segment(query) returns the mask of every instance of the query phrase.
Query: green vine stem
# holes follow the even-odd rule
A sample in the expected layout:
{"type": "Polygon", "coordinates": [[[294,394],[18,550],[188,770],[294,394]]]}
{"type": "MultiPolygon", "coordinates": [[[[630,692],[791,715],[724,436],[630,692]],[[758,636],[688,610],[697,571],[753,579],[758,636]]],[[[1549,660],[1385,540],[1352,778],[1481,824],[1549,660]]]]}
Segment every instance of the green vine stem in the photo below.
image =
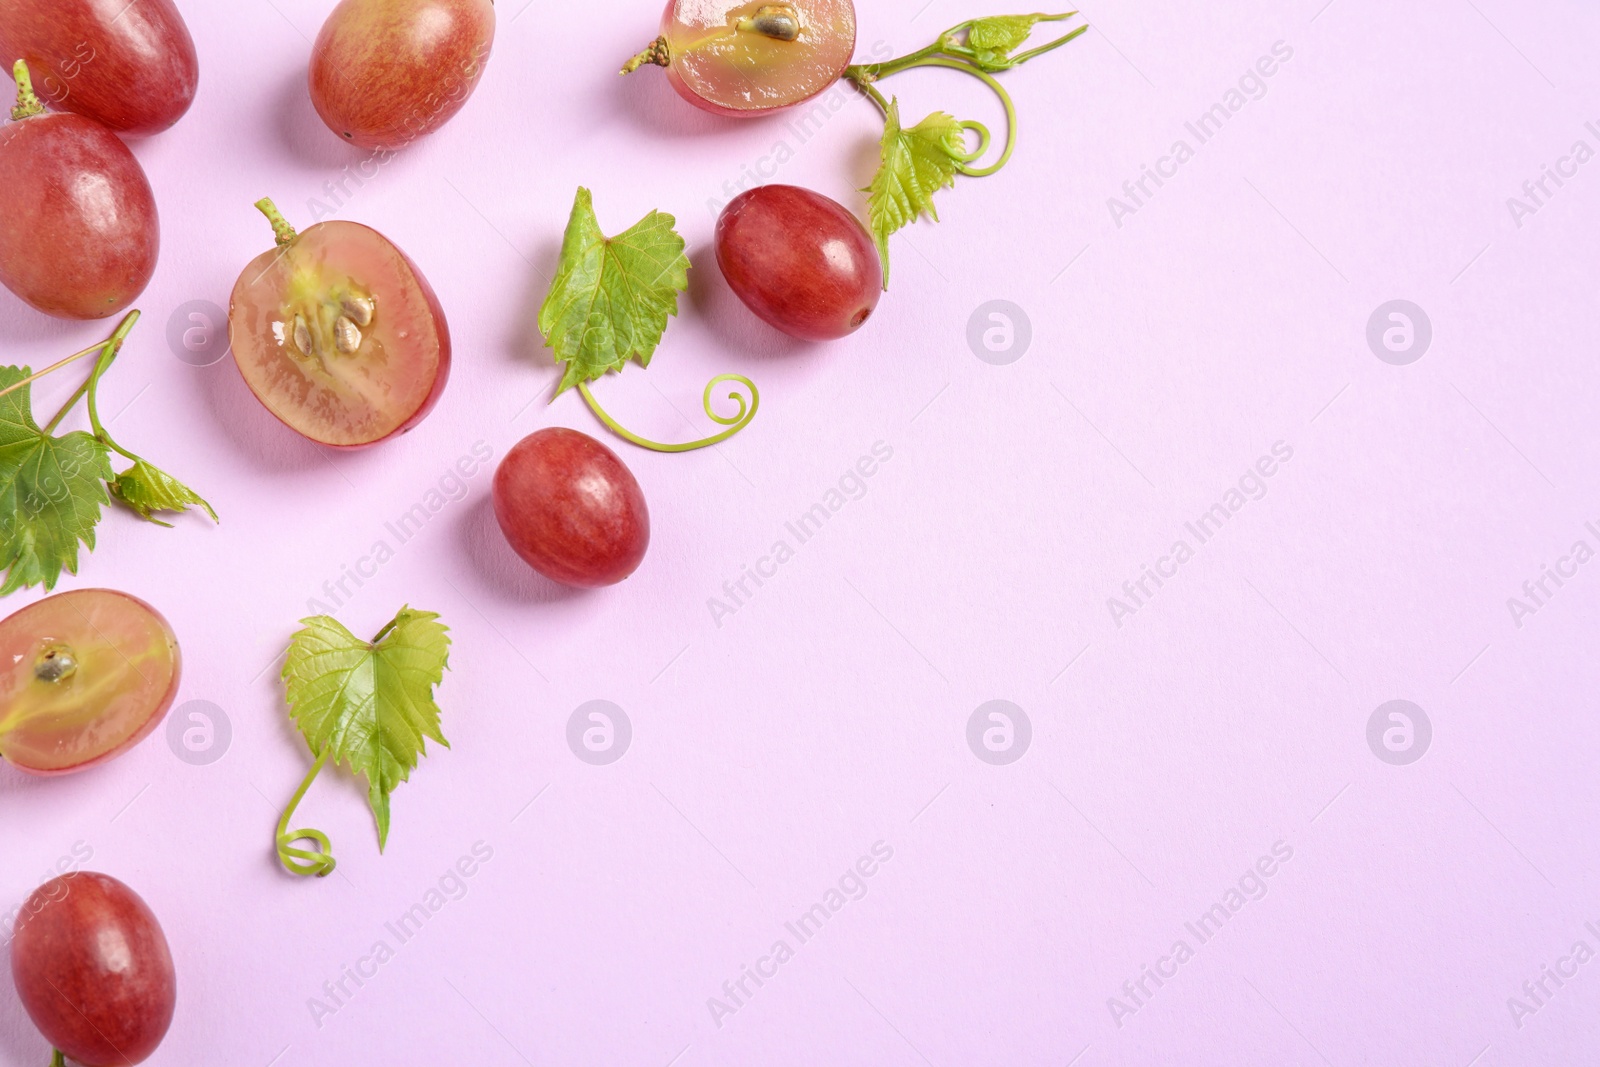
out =
{"type": "MultiPolygon", "coordinates": [[[[991,74],[968,62],[936,56],[919,60],[916,66],[946,68],[968,74],[982,81],[996,94],[1005,112],[1007,131],[1005,147],[999,159],[989,167],[977,168],[970,165],[987,150],[991,136],[987,128],[981,123],[970,121],[960,122],[961,128],[979,133],[980,145],[977,150],[963,156],[957,169],[968,177],[985,177],[1000,171],[1012,157],[1017,139],[1017,116],[1014,102],[1009,93],[991,74]]],[[[884,75],[873,74],[870,69],[881,64],[848,67],[844,75],[859,90],[876,104],[887,117],[890,103],[873,83],[884,75]]],[[[901,67],[891,73],[912,68],[901,67]]]]}
{"type": "MultiPolygon", "coordinates": [[[[934,67],[955,70],[983,81],[999,99],[1005,112],[1007,129],[1005,147],[996,162],[986,168],[971,165],[985,154],[991,142],[990,132],[982,123],[967,121],[959,124],[963,129],[978,134],[978,148],[959,157],[959,172],[970,177],[986,177],[999,171],[1010,161],[1015,149],[1018,125],[1015,105],[1009,93],[992,75],[991,70],[1010,69],[1062,46],[1088,31],[1088,25],[1078,27],[1057,39],[1008,59],[1003,66],[992,64],[987,70],[978,53],[961,39],[975,20],[969,20],[947,30],[931,45],[902,57],[882,62],[850,65],[842,76],[867,97],[887,116],[891,104],[874,83],[895,74],[922,67],[934,67]]],[[[1057,15],[1041,16],[1038,21],[1061,21],[1079,14],[1073,11],[1057,15]]]]}
{"type": "Polygon", "coordinates": [[[12,119],[18,121],[41,114],[46,109],[33,88],[29,71],[26,61],[18,58],[13,67],[13,74],[17,89],[17,101],[11,112],[12,119]]]}
{"type": "MultiPolygon", "coordinates": [[[[90,374],[66,401],[45,426],[43,432],[50,435],[80,401],[94,389],[99,379],[115,360],[127,336],[140,317],[139,310],[133,310],[126,315],[109,338],[77,355],[99,350],[100,355],[90,374]]],[[[78,357],[75,355],[31,377],[36,378],[78,357]]]]}
{"type": "MultiPolygon", "coordinates": [[[[1090,27],[1086,24],[1075,29],[1055,40],[1044,45],[1036,47],[1013,57],[1014,65],[1020,65],[1062,46],[1087,32],[1090,27]]],[[[1040,21],[1059,21],[1078,14],[1080,12],[1075,11],[1056,16],[1040,21]]]]}
{"type": "Polygon", "coordinates": [[[977,77],[988,85],[1000,100],[1005,112],[1007,128],[1006,144],[998,160],[987,168],[974,168],[971,163],[982,156],[990,141],[989,131],[982,124],[968,121],[961,123],[962,128],[979,132],[981,141],[980,148],[965,159],[958,168],[964,175],[975,178],[989,176],[999,171],[1008,163],[1014,153],[1017,137],[1017,117],[1014,103],[1008,91],[988,72],[953,60],[935,59],[927,61],[926,65],[960,70],[977,77]]]}
{"type": "Polygon", "coordinates": [[[50,1063],[50,1067],[67,1067],[66,1061],[64,1055],[59,1049],[52,1050],[52,1058],[50,1063]]]}
{"type": "Polygon", "coordinates": [[[101,351],[107,342],[102,341],[62,359],[41,370],[29,375],[21,380],[0,390],[0,397],[4,397],[61,368],[89,354],[101,351]]]}
{"type": "Polygon", "coordinates": [[[120,350],[122,339],[126,334],[124,327],[130,329],[140,314],[135,310],[118,330],[122,337],[116,335],[108,342],[85,384],[87,411],[94,436],[111,449],[133,462],[142,462],[141,457],[129,451],[113,439],[100,420],[97,405],[97,396],[100,380],[114,361],[120,350]]]}
{"type": "Polygon", "coordinates": [[[844,77],[873,102],[886,117],[890,109],[890,101],[876,87],[874,83],[875,78],[865,73],[864,68],[851,67],[846,70],[844,77]]]}
{"type": "Polygon", "coordinates": [[[331,749],[326,749],[319,755],[282,813],[277,828],[276,845],[278,858],[285,869],[296,875],[324,877],[334,870],[336,862],[331,853],[331,842],[325,833],[314,829],[289,829],[290,820],[312,783],[326,765],[331,749]],[[315,851],[293,847],[295,841],[311,841],[317,846],[315,851]]]}
{"type": "MultiPolygon", "coordinates": [[[[877,63],[855,65],[847,69],[845,76],[853,78],[851,71],[861,72],[873,81],[923,65],[929,59],[937,57],[955,58],[964,61],[975,68],[979,66],[978,53],[962,41],[962,37],[978,19],[972,19],[956,25],[943,32],[933,44],[902,57],[877,63]]],[[[1074,29],[1058,39],[1010,58],[1003,69],[1010,69],[1062,46],[1086,32],[1089,27],[1085,25],[1074,29]]],[[[1054,15],[1038,16],[1038,22],[1059,22],[1078,15],[1078,10],[1054,15]]]]}
{"type": "Polygon", "coordinates": [[[711,437],[683,444],[664,444],[641,437],[624,428],[603,409],[588,387],[587,382],[578,382],[578,389],[597,418],[618,436],[640,447],[663,453],[680,453],[715,445],[730,438],[744,428],[754,419],[760,404],[759,392],[750,378],[734,374],[724,374],[713,378],[707,385],[703,394],[703,408],[707,416],[715,422],[729,428],[711,437]],[[736,382],[749,390],[750,397],[748,401],[738,389],[730,389],[727,396],[738,404],[738,411],[732,416],[718,415],[713,407],[713,390],[722,382],[736,382]]]}

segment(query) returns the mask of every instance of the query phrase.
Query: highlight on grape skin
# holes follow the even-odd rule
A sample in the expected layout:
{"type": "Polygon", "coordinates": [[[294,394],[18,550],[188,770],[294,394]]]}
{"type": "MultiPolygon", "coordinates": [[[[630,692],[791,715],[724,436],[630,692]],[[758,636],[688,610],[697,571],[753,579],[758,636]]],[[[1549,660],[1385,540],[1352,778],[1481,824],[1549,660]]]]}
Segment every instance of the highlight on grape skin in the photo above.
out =
{"type": "Polygon", "coordinates": [[[731,288],[755,314],[778,330],[803,340],[828,341],[845,337],[861,327],[875,310],[883,290],[883,269],[876,246],[862,223],[843,206],[821,194],[795,186],[767,185],[743,192],[725,207],[717,223],[715,245],[718,265],[731,288]]]}
{"type": "Polygon", "coordinates": [[[125,135],[141,136],[158,133],[174,125],[191,107],[199,80],[198,58],[192,37],[173,0],[106,3],[99,0],[0,0],[0,57],[7,63],[23,58],[33,72],[38,93],[53,109],[74,112],[125,135]]]}
{"type": "Polygon", "coordinates": [[[62,1063],[62,1054],[81,1067],[125,1067],[146,1061],[168,1033],[176,1008],[176,973],[171,951],[159,921],[144,900],[123,882],[104,874],[75,871],[50,880],[34,891],[18,910],[11,946],[11,974],[20,1000],[34,1026],[58,1050],[53,1062],[62,1063]]]}
{"type": "Polygon", "coordinates": [[[344,142],[366,150],[395,151],[441,127],[461,110],[481,79],[490,54],[495,30],[495,10],[492,0],[342,0],[325,21],[312,48],[307,80],[313,105],[325,124],[344,142]]]}
{"type": "Polygon", "coordinates": [[[27,773],[50,776],[80,771],[116,757],[149,735],[163,719],[178,690],[182,663],[177,640],[166,620],[144,600],[114,590],[84,589],[48,596],[0,622],[0,757],[27,773]]]}
{"type": "Polygon", "coordinates": [[[514,446],[498,466],[493,483],[493,506],[499,525],[509,544],[527,564],[553,581],[582,589],[617,584],[632,574],[644,559],[650,537],[649,513],[641,490],[630,470],[608,447],[581,432],[553,426],[533,433],[514,446]]]}
{"type": "Polygon", "coordinates": [[[11,110],[13,120],[0,131],[0,184],[7,192],[0,204],[0,282],[35,309],[59,318],[98,320],[124,310],[141,294],[155,273],[161,233],[154,194],[141,166],[125,144],[105,126],[75,113],[46,111],[33,88],[28,65],[20,59],[12,70],[17,84],[17,106],[11,110]]]}
{"type": "Polygon", "coordinates": [[[856,16],[852,0],[786,0],[780,3],[719,0],[669,0],[662,19],[659,38],[623,68],[625,75],[645,65],[664,66],[669,83],[689,104],[723,116],[746,117],[769,113],[809,100],[836,82],[849,64],[856,44],[856,16]]]}

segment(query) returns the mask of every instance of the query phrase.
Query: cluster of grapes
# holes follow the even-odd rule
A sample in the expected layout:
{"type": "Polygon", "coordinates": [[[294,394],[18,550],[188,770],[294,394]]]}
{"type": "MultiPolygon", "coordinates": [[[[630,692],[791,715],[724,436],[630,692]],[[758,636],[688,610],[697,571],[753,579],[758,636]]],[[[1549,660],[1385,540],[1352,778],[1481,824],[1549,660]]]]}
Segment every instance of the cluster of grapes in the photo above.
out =
{"type": "MultiPolygon", "coordinates": [[[[808,189],[776,184],[747,190],[727,205],[716,224],[715,258],[730,287],[761,320],[799,339],[824,342],[850,335],[870,318],[887,283],[887,235],[931,210],[931,194],[961,174],[982,177],[1006,163],[1016,138],[1013,104],[992,77],[1079,34],[1015,55],[1036,23],[1068,17],[1036,15],[977,18],[946,31],[934,45],[897,60],[851,67],[857,27],[853,0],[668,0],[659,37],[622,72],[657,64],[686,101],[717,115],[746,118],[803,103],[844,77],[881,108],[887,121],[882,168],[870,191],[869,227],[840,203],[808,189]],[[984,126],[937,113],[908,130],[875,83],[918,65],[960,69],[988,83],[1006,107],[1006,150],[991,168],[975,166],[991,142],[984,126]]],[[[122,138],[165,131],[190,108],[199,75],[195,46],[172,0],[0,0],[0,56],[13,59],[18,102],[0,136],[0,282],[39,312],[72,319],[100,319],[126,310],[154,276],[160,247],[156,195],[122,138]]],[[[232,291],[228,330],[236,365],[255,397],[285,426],[337,450],[369,447],[415,427],[439,401],[449,375],[452,343],[443,307],[417,265],[381,233],[352,221],[324,221],[299,232],[264,198],[276,242],[246,266],[232,291]]],[[[150,734],[172,703],[181,675],[178,643],[166,619],[141,599],[94,588],[50,596],[0,622],[0,757],[39,776],[75,772],[113,758],[150,734]]],[[[142,1062],[164,1038],[176,1003],[172,958],[156,917],[130,888],[104,875],[75,872],[42,885],[20,911],[11,956],[14,982],[31,1017],[59,1052],[88,1067],[142,1062]]],[[[309,92],[318,115],[343,142],[393,152],[438,128],[464,106],[484,72],[496,28],[493,0],[341,0],[320,31],[309,63],[309,92]]],[[[554,427],[527,436],[503,460],[493,481],[494,512],[511,547],[535,569],[555,581],[585,588],[618,583],[640,566],[649,543],[649,513],[638,483],[617,454],[587,434],[554,427]]],[[[556,288],[598,273],[582,259],[602,244],[587,191],[580,189],[558,277],[539,323],[573,385],[616,433],[642,446],[678,452],[727,438],[753,417],[758,397],[747,379],[752,399],[736,419],[707,414],[732,429],[692,445],[659,446],[624,431],[599,409],[585,383],[634,359],[647,364],[688,268],[670,216],[653,215],[619,239],[671,280],[625,329],[596,328],[582,315],[563,341],[556,288]],[[595,354],[592,335],[635,334],[630,346],[595,354]]],[[[87,478],[95,515],[107,491],[142,514],[208,504],[110,439],[94,413],[95,386],[139,315],[134,310],[107,342],[61,361],[100,352],[94,371],[63,412],[37,433],[44,443],[75,402],[86,395],[94,431],[74,444],[92,458],[118,452],[136,463],[127,473],[87,478]]],[[[25,519],[67,543],[60,560],[26,583],[50,586],[93,531],[51,529],[61,502],[22,497],[0,506],[0,534],[25,519]]],[[[40,376],[8,367],[0,398],[40,376]]]]}

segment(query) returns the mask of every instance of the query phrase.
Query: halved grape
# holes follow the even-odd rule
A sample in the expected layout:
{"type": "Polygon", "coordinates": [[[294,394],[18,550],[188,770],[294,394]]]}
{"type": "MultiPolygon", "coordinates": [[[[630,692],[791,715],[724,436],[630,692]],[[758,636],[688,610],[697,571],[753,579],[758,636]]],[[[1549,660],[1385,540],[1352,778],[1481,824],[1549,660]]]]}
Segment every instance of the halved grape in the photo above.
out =
{"type": "Polygon", "coordinates": [[[498,466],[493,483],[493,503],[497,520],[510,545],[531,567],[555,581],[577,587],[597,587],[618,583],[636,571],[648,548],[650,531],[648,510],[641,489],[631,472],[611,450],[587,434],[554,426],[533,433],[514,446],[498,466]]]}
{"type": "Polygon", "coordinates": [[[364,225],[339,220],[318,223],[297,235],[269,209],[288,242],[261,254],[246,267],[233,289],[228,328],[235,362],[254,395],[282,422],[310,439],[337,448],[362,448],[411,428],[429,413],[444,389],[450,366],[451,346],[445,315],[430,285],[409,258],[380,233],[364,225]]]}
{"type": "Polygon", "coordinates": [[[314,106],[326,125],[346,142],[366,149],[395,150],[444,124],[460,110],[477,85],[489,57],[495,29],[493,0],[341,0],[324,24],[316,40],[309,69],[309,87],[314,106]]]}
{"type": "Polygon", "coordinates": [[[768,185],[745,191],[728,204],[719,218],[714,239],[718,265],[731,288],[754,313],[779,330],[803,340],[824,341],[845,337],[865,323],[876,307],[883,288],[882,264],[876,246],[860,221],[842,205],[821,194],[796,186],[768,185]]]}
{"type": "Polygon", "coordinates": [[[856,16],[852,0],[788,0],[776,4],[759,0],[669,0],[660,29],[668,50],[667,78],[688,102],[713,113],[734,116],[752,116],[788,107],[816,96],[838,80],[850,62],[856,42],[856,16]]]}
{"type": "Polygon", "coordinates": [[[181,672],[179,645],[167,621],[149,604],[128,594],[106,589],[85,589],[49,596],[0,621],[0,756],[23,771],[41,775],[57,775],[82,770],[115,757],[147,736],[161,721],[177,693],[181,672]]]}
{"type": "Polygon", "coordinates": [[[192,37],[172,0],[0,0],[0,57],[7,65],[20,58],[28,61],[38,93],[56,109],[78,113],[121,133],[148,135],[168,128],[190,108],[198,82],[198,61],[192,37]]]}
{"type": "Polygon", "coordinates": [[[143,899],[118,879],[94,872],[73,872],[54,879],[37,888],[19,910],[11,947],[11,974],[20,998],[32,1022],[52,1045],[82,1067],[123,1067],[143,1062],[156,1050],[171,1025],[176,1003],[176,976],[170,949],[158,920],[143,899]]]}

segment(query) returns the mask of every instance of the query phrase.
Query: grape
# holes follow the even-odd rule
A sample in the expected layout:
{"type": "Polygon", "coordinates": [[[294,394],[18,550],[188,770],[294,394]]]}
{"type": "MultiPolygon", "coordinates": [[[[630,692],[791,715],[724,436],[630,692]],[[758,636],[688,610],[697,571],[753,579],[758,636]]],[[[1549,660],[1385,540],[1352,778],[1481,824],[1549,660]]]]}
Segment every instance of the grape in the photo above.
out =
{"type": "Polygon", "coordinates": [[[198,61],[194,45],[184,21],[171,0],[0,0],[0,55],[7,65],[19,58],[27,60],[40,95],[59,110],[75,112],[122,133],[141,135],[156,133],[173,125],[191,106],[198,80],[198,61]]]}
{"type": "Polygon", "coordinates": [[[836,201],[806,189],[784,185],[767,185],[743,192],[726,206],[717,223],[715,243],[718,264],[731,288],[752,311],[775,328],[800,339],[818,341],[838,339],[857,330],[874,311],[883,288],[882,264],[872,239],[857,218],[836,201]]]}
{"type": "Polygon", "coordinates": [[[0,282],[36,309],[60,318],[101,319],[125,309],[144,289],[155,271],[159,247],[159,224],[152,190],[139,163],[119,138],[97,122],[69,113],[38,113],[12,122],[0,131],[0,235],[0,282]]]}
{"type": "Polygon", "coordinates": [[[769,113],[813,98],[838,80],[851,59],[856,39],[856,20],[853,0],[789,0],[781,3],[739,2],[732,0],[669,0],[661,25],[670,58],[666,71],[672,86],[691,104],[716,114],[742,117],[769,113]]]}
{"type": "Polygon", "coordinates": [[[347,142],[366,149],[395,150],[443,125],[461,109],[476,87],[490,54],[496,24],[492,0],[342,0],[325,22],[315,43],[309,71],[310,94],[315,108],[329,128],[347,142]]]}
{"type": "Polygon", "coordinates": [[[244,269],[233,290],[229,315],[229,335],[236,364],[253,393],[276,418],[311,440],[340,449],[365,447],[412,428],[433,409],[448,379],[452,351],[445,315],[431,287],[412,261],[385,237],[367,226],[345,221],[322,222],[295,236],[267,200],[258,205],[289,235],[288,242],[261,254],[244,269]]]}
{"type": "Polygon", "coordinates": [[[536,570],[555,581],[577,587],[597,587],[618,583],[636,571],[649,544],[649,514],[642,492],[630,471],[611,450],[587,435],[566,428],[547,428],[529,435],[513,447],[497,468],[493,488],[494,509],[502,531],[516,553],[536,570]]]}
{"type": "Polygon", "coordinates": [[[83,1067],[122,1067],[144,1061],[156,1050],[170,1026],[176,1003],[176,980],[170,949],[157,919],[142,899],[119,880],[99,873],[73,872],[51,880],[35,890],[19,911],[11,948],[11,971],[20,998],[35,1026],[51,1044],[83,1067]]]}
{"type": "Polygon", "coordinates": [[[85,589],[49,596],[0,621],[0,757],[25,771],[43,775],[67,774],[107,761],[138,743],[160,723],[177,693],[181,672],[179,645],[168,623],[154,608],[138,598],[113,590],[85,589]]]}

